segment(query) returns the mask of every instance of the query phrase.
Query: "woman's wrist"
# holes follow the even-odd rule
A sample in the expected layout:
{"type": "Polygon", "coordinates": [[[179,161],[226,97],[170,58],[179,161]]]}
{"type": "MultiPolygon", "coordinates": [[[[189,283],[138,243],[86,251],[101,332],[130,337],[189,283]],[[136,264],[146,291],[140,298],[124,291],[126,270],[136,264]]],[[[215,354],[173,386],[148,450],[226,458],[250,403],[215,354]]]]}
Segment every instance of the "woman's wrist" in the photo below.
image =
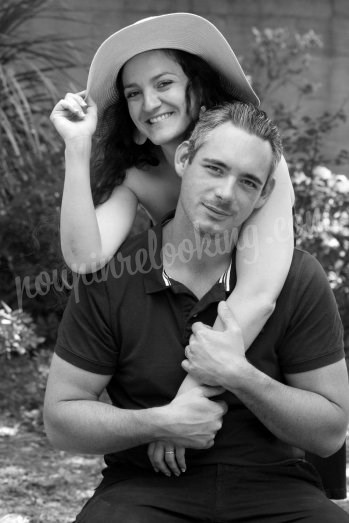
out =
{"type": "Polygon", "coordinates": [[[89,154],[90,156],[92,145],[92,136],[85,135],[87,136],[80,136],[76,138],[65,141],[65,155],[68,156],[82,155],[89,154]]]}

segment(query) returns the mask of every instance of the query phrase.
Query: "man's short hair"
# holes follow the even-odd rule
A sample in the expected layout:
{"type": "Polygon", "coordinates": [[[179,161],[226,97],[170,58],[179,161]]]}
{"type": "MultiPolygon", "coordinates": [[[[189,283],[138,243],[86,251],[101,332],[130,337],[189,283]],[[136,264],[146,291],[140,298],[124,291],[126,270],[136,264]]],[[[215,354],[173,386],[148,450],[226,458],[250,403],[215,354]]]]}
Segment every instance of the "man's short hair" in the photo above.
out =
{"type": "Polygon", "coordinates": [[[201,115],[189,139],[188,155],[189,163],[191,163],[196,153],[205,142],[209,133],[216,128],[225,123],[230,122],[235,126],[270,143],[272,151],[272,158],[270,170],[268,176],[272,175],[278,164],[283,154],[281,137],[277,127],[267,116],[265,112],[259,109],[252,104],[248,104],[239,102],[221,104],[220,105],[208,110],[201,115]]]}

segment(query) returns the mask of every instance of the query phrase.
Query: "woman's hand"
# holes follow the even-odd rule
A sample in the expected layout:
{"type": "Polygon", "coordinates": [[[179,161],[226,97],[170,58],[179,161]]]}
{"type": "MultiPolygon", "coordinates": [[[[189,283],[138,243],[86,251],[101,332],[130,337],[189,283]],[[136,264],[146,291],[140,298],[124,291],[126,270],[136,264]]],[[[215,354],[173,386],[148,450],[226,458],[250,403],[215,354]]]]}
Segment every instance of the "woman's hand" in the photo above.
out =
{"type": "Polygon", "coordinates": [[[148,449],[148,456],[153,467],[156,473],[160,471],[164,474],[169,477],[173,474],[177,476],[186,471],[185,452],[185,448],[176,446],[175,446],[169,442],[156,441],[149,444],[148,449]]]}
{"type": "Polygon", "coordinates": [[[51,121],[58,132],[65,142],[80,138],[87,137],[91,138],[96,129],[97,123],[97,109],[96,105],[90,97],[84,100],[85,91],[78,93],[67,93],[65,97],[58,102],[54,108],[50,116],[51,121]]]}

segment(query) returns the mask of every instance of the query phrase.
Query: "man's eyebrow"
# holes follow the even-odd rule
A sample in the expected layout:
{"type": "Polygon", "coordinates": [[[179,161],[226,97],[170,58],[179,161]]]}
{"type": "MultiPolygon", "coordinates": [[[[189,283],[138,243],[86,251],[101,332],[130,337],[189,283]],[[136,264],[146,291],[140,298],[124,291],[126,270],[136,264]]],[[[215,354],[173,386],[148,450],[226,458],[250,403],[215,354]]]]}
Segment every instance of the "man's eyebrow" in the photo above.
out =
{"type": "MultiPolygon", "coordinates": [[[[210,163],[222,168],[223,169],[229,169],[229,167],[226,163],[221,160],[214,158],[206,158],[204,157],[202,161],[205,162],[210,163]]],[[[246,172],[241,174],[243,176],[254,182],[259,185],[262,186],[264,185],[264,181],[263,181],[257,176],[253,174],[246,172]]]]}
{"type": "MultiPolygon", "coordinates": [[[[153,77],[149,80],[153,82],[159,79],[161,77],[165,75],[169,75],[176,76],[176,73],[168,71],[165,71],[158,74],[153,77]]],[[[137,83],[129,83],[131,84],[124,85],[124,89],[135,87],[137,86],[137,83]]]]}
{"type": "Polygon", "coordinates": [[[263,181],[258,177],[252,174],[248,173],[244,173],[243,176],[248,178],[252,181],[253,181],[257,184],[261,186],[263,186],[265,182],[263,181]]]}
{"type": "Polygon", "coordinates": [[[214,158],[203,158],[203,160],[201,161],[214,164],[219,167],[221,167],[227,169],[228,169],[228,165],[222,161],[218,159],[214,158]]]}

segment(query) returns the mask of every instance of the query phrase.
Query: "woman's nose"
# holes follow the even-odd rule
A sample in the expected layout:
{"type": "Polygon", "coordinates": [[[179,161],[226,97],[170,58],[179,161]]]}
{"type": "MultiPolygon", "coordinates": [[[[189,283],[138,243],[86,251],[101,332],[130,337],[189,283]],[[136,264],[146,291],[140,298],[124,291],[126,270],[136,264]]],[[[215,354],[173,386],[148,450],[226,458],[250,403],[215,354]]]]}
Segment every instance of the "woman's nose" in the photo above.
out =
{"type": "Polygon", "coordinates": [[[143,105],[144,110],[148,112],[152,111],[161,105],[161,101],[159,98],[157,93],[153,90],[148,90],[144,92],[143,105]]]}

